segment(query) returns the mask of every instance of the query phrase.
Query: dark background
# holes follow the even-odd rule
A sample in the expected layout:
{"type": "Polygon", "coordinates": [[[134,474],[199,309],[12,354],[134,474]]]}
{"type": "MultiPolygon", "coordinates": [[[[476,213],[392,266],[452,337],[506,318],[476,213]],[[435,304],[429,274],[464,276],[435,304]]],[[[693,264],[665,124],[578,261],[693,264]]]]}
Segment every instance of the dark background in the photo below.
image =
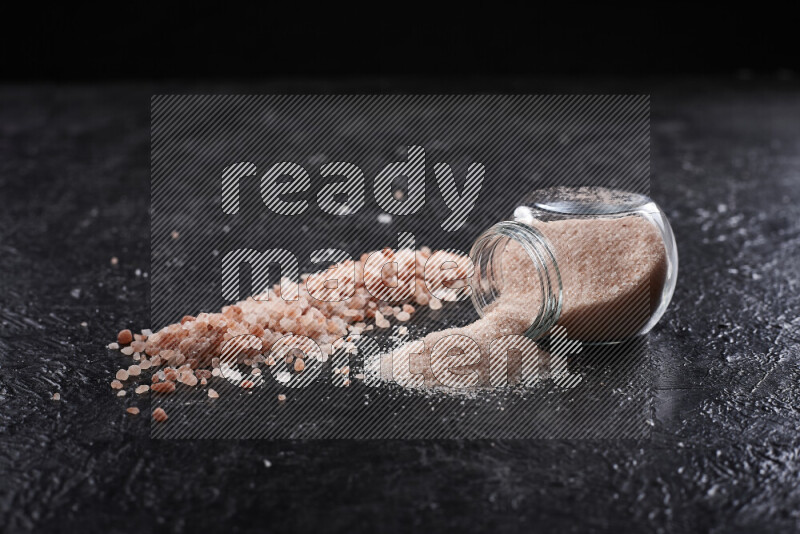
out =
{"type": "Polygon", "coordinates": [[[412,529],[478,531],[788,532],[800,530],[800,320],[800,158],[800,96],[791,16],[776,11],[670,4],[555,12],[534,5],[525,13],[476,11],[477,22],[463,22],[466,6],[437,21],[425,10],[383,5],[364,9],[378,20],[312,25],[303,14],[286,15],[266,6],[259,11],[159,7],[109,6],[106,12],[79,12],[72,6],[4,13],[0,41],[0,199],[0,467],[0,530],[6,532],[249,531],[408,531],[412,529]],[[107,384],[123,360],[110,357],[104,347],[122,327],[142,328],[148,321],[148,281],[135,273],[148,269],[149,95],[173,92],[632,92],[652,94],[652,194],[673,221],[681,260],[679,284],[671,307],[649,338],[657,374],[653,437],[643,441],[177,441],[150,440],[147,399],[116,399],[107,384]],[[146,414],[132,419],[122,409],[133,402],[146,414]]]}
{"type": "Polygon", "coordinates": [[[439,14],[431,6],[371,5],[357,8],[293,5],[294,12],[271,2],[252,6],[160,6],[149,9],[133,4],[84,9],[64,4],[26,13],[18,11],[3,17],[0,50],[2,79],[55,81],[157,79],[352,79],[356,77],[457,77],[463,81],[504,77],[558,76],[633,77],[659,75],[730,75],[743,70],[769,75],[797,65],[796,26],[792,16],[782,10],[689,3],[602,5],[531,4],[524,11],[463,5],[439,14]]]}

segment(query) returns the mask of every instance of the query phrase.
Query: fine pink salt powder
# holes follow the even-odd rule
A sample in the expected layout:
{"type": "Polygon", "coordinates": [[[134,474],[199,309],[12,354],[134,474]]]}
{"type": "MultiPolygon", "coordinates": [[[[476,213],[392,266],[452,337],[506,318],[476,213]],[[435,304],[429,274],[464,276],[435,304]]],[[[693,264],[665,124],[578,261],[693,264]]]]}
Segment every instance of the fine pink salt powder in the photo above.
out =
{"type": "MultiPolygon", "coordinates": [[[[219,376],[221,360],[234,355],[236,362],[254,366],[283,364],[296,373],[304,372],[306,362],[289,354],[278,362],[268,354],[273,343],[288,333],[306,336],[318,343],[323,354],[332,354],[334,342],[346,335],[390,326],[389,318],[404,323],[422,305],[437,310],[443,303],[429,292],[430,274],[438,272],[436,267],[451,261],[458,266],[451,274],[452,278],[466,277],[466,258],[450,252],[422,250],[377,251],[374,264],[366,253],[360,260],[340,263],[323,272],[303,276],[301,285],[274,286],[269,301],[253,297],[224,308],[221,313],[204,313],[188,317],[155,333],[148,331],[133,335],[128,329],[120,333],[116,347],[139,363],[118,372],[112,387],[120,389],[128,378],[138,376],[142,369],[154,368],[151,390],[164,395],[183,387],[205,386],[212,376],[219,376]],[[396,287],[410,282],[412,290],[405,300],[413,300],[418,308],[406,303],[402,307],[385,305],[388,294],[373,295],[366,287],[396,287]],[[287,302],[280,298],[281,291],[299,291],[299,299],[287,302]]],[[[649,319],[666,279],[666,250],[657,229],[641,217],[627,216],[613,219],[578,219],[533,223],[554,247],[563,287],[562,311],[557,325],[564,328],[570,338],[586,341],[620,340],[639,332],[649,319]]],[[[525,334],[542,301],[538,273],[524,249],[515,241],[508,241],[501,262],[502,281],[501,294],[480,319],[467,326],[434,332],[393,352],[393,380],[410,387],[436,384],[430,361],[431,348],[447,336],[467,336],[479,353],[489,354],[493,342],[503,336],[525,334]]],[[[467,377],[473,369],[486,384],[489,361],[484,358],[463,368],[467,377]]],[[[463,348],[463,338],[453,338],[444,350],[463,348]]],[[[208,389],[209,398],[217,396],[215,391],[208,389]]],[[[541,351],[530,344],[526,350],[541,351]]]]}
{"type": "MultiPolygon", "coordinates": [[[[570,339],[599,342],[625,339],[635,334],[645,326],[651,316],[652,308],[663,288],[666,277],[666,251],[660,235],[654,226],[641,217],[627,216],[613,219],[575,219],[534,223],[554,248],[563,287],[563,307],[557,325],[564,328],[570,339]]],[[[487,308],[483,317],[467,326],[432,332],[419,341],[410,343],[394,351],[392,365],[393,379],[406,386],[436,385],[432,366],[447,364],[439,358],[431,359],[431,349],[442,340],[449,337],[437,352],[440,357],[453,349],[463,351],[472,344],[457,336],[464,336],[473,341],[482,354],[490,356],[493,342],[502,336],[523,335],[531,324],[541,304],[539,275],[526,252],[516,241],[510,240],[507,244],[501,260],[502,286],[499,298],[487,308]]],[[[484,358],[481,362],[463,366],[463,373],[477,372],[476,381],[486,383],[489,360],[484,358]]],[[[537,348],[529,344],[525,350],[536,352],[527,356],[546,356],[537,348]]]]}

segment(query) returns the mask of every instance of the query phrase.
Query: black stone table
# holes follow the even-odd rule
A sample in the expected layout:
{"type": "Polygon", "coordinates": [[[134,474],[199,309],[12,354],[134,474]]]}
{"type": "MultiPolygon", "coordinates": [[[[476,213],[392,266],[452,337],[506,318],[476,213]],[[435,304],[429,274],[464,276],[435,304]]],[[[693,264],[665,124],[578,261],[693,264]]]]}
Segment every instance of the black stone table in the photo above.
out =
{"type": "Polygon", "coordinates": [[[0,426],[0,531],[65,531],[104,532],[211,529],[228,532],[273,531],[408,531],[414,528],[469,531],[790,531],[800,529],[800,124],[800,85],[794,80],[733,80],[595,84],[526,81],[458,86],[380,82],[359,84],[140,85],[0,87],[0,426]],[[107,384],[124,359],[111,358],[104,347],[120,328],[146,326],[148,314],[149,97],[153,93],[184,92],[368,91],[425,92],[652,92],[652,194],[670,216],[679,246],[681,275],[672,305],[649,339],[657,373],[652,438],[640,441],[182,441],[150,439],[148,414],[129,417],[107,384]]]}

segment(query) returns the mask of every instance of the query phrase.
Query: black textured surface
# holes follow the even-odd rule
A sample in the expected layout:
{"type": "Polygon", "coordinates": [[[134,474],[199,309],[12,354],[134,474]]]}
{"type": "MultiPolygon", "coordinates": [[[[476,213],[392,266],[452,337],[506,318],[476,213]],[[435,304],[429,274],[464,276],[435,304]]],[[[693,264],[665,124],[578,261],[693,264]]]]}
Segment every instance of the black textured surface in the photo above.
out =
{"type": "MultiPolygon", "coordinates": [[[[760,85],[687,82],[636,88],[652,94],[653,196],[672,218],[681,260],[679,284],[670,310],[651,335],[651,347],[658,369],[654,437],[646,441],[390,441],[227,442],[150,440],[147,416],[131,418],[122,409],[133,401],[116,399],[107,385],[119,363],[103,347],[120,328],[146,325],[148,280],[135,272],[148,269],[148,104],[150,93],[171,91],[168,87],[5,88],[0,90],[0,274],[0,531],[68,531],[191,530],[214,527],[231,532],[266,530],[363,530],[406,531],[413,527],[474,531],[501,530],[788,531],[800,529],[800,287],[800,93],[795,82],[760,85]],[[117,269],[108,264],[113,255],[121,260],[117,269]],[[59,390],[61,402],[49,400],[59,390]]],[[[517,84],[503,88],[518,91],[558,91],[564,87],[517,84]]],[[[243,92],[293,88],[265,86],[234,89],[243,92]]]]}

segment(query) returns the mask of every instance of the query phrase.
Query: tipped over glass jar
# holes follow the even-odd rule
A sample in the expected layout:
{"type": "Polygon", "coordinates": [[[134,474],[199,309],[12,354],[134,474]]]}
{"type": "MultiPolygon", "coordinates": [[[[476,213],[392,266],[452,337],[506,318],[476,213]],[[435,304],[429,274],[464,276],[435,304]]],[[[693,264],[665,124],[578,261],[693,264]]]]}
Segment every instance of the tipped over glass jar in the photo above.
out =
{"type": "Polygon", "coordinates": [[[675,289],[678,266],[677,248],[670,225],[663,211],[646,195],[601,188],[556,188],[537,191],[525,198],[515,209],[511,220],[499,222],[481,234],[474,243],[471,253],[475,271],[470,280],[473,303],[482,317],[492,317],[502,331],[506,322],[510,331],[529,324],[524,334],[534,339],[543,338],[557,326],[565,328],[568,337],[590,343],[615,343],[649,332],[665,312],[675,289]]]}

